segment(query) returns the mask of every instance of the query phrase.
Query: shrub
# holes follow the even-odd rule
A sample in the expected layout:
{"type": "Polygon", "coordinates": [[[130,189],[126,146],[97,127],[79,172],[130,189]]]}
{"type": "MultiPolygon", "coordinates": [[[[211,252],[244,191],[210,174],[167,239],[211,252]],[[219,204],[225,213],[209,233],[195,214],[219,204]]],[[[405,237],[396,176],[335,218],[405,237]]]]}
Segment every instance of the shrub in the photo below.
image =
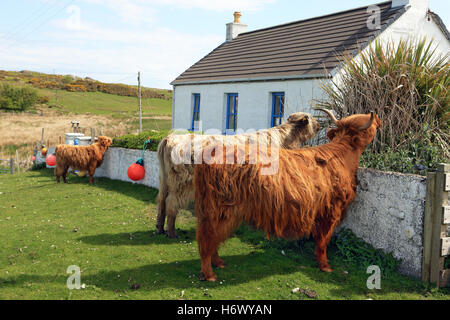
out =
{"type": "Polygon", "coordinates": [[[48,104],[50,100],[51,99],[47,96],[39,96],[37,99],[37,103],[40,104],[48,104]]]}
{"type": "Polygon", "coordinates": [[[337,235],[333,237],[332,245],[336,246],[339,255],[343,258],[345,262],[353,263],[358,265],[365,269],[370,266],[375,265],[379,266],[384,275],[396,272],[400,261],[396,259],[390,254],[385,254],[382,250],[373,248],[372,246],[356,236],[350,229],[343,229],[337,233],[337,235]]]}
{"type": "Polygon", "coordinates": [[[362,158],[362,164],[371,167],[410,173],[416,173],[423,166],[432,170],[440,162],[448,162],[450,158],[450,97],[449,93],[450,73],[449,55],[437,56],[431,42],[424,40],[416,42],[402,41],[397,45],[390,43],[382,46],[380,42],[359,53],[359,60],[348,56],[343,57],[344,63],[342,75],[336,80],[321,85],[328,98],[324,101],[318,101],[319,106],[332,109],[341,117],[351,114],[376,112],[383,122],[383,126],[379,131],[371,146],[367,148],[362,158]]]}
{"type": "Polygon", "coordinates": [[[71,84],[74,80],[72,76],[71,75],[67,75],[62,78],[62,83],[65,84],[71,84]]]}
{"type": "Polygon", "coordinates": [[[37,101],[38,97],[36,90],[28,87],[14,87],[7,84],[3,84],[0,88],[0,109],[19,111],[24,111],[35,105],[37,101]]]}
{"type": "Polygon", "coordinates": [[[151,142],[147,149],[151,151],[157,151],[158,146],[161,141],[169,134],[169,131],[163,131],[154,131],[144,132],[137,135],[131,134],[119,137],[113,139],[112,147],[118,147],[130,149],[142,149],[144,144],[147,139],[150,139],[151,142]]]}

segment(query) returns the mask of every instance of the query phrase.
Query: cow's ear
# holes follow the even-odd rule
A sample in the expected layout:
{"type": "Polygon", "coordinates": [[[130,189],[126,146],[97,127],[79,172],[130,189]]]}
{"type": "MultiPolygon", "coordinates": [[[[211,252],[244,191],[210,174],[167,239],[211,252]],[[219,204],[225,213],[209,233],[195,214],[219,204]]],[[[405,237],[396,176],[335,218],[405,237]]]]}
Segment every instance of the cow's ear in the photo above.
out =
{"type": "Polygon", "coordinates": [[[336,129],[331,129],[327,132],[327,136],[331,142],[333,140],[338,130],[336,129]]]}

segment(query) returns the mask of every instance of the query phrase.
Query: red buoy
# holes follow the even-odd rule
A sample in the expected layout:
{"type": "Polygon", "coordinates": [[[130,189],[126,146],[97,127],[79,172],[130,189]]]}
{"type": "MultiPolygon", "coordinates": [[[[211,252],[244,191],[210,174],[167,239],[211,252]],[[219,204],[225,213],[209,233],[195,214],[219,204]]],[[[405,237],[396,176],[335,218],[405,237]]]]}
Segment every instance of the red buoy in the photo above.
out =
{"type": "Polygon", "coordinates": [[[145,169],[142,165],[135,163],[136,164],[132,164],[128,169],[127,173],[129,178],[133,181],[138,181],[144,179],[145,175],[145,169]]]}
{"type": "Polygon", "coordinates": [[[56,165],[56,159],[55,155],[51,154],[46,157],[46,162],[48,166],[52,167],[56,165]]]}
{"type": "Polygon", "coordinates": [[[32,159],[33,162],[34,160],[35,162],[36,158],[33,154],[32,159]]]}

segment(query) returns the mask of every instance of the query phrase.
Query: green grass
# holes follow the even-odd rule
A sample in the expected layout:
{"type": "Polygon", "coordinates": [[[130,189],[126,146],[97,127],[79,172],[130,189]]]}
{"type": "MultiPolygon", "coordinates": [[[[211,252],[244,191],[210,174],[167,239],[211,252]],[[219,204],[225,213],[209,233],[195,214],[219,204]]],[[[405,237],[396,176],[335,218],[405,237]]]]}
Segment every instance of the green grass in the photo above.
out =
{"type": "Polygon", "coordinates": [[[228,269],[215,270],[221,282],[207,283],[198,281],[200,262],[195,236],[195,218],[186,210],[178,216],[177,225],[180,238],[174,240],[154,234],[156,211],[155,199],[157,191],[144,186],[105,179],[101,179],[93,186],[87,184],[87,179],[69,176],[69,184],[57,185],[51,170],[41,170],[21,174],[0,176],[0,292],[1,299],[179,299],[183,290],[185,299],[286,299],[290,300],[309,299],[306,295],[291,291],[297,287],[316,291],[320,299],[450,299],[450,291],[430,289],[420,282],[392,273],[383,275],[381,291],[372,291],[366,288],[367,273],[358,263],[345,263],[335,247],[331,246],[329,252],[330,262],[335,271],[330,274],[319,272],[313,257],[313,243],[309,241],[295,242],[280,240],[266,240],[264,234],[242,227],[236,232],[236,236],[228,240],[220,250],[220,254],[228,264],[228,269]],[[66,271],[69,265],[78,265],[82,271],[81,283],[87,284],[84,290],[69,290],[66,286],[67,276],[66,271]],[[132,284],[140,284],[140,290],[131,290],[132,284]]]}
{"type": "MultiPolygon", "coordinates": [[[[120,96],[99,92],[70,92],[59,89],[56,94],[55,90],[43,89],[37,89],[40,95],[48,96],[50,99],[50,105],[59,105],[63,106],[62,111],[65,111],[77,114],[83,114],[110,115],[122,118],[137,114],[138,110],[138,99],[133,97],[120,96]]],[[[160,116],[165,115],[170,116],[172,112],[172,100],[154,99],[142,99],[142,104],[143,116],[160,116]]]]}

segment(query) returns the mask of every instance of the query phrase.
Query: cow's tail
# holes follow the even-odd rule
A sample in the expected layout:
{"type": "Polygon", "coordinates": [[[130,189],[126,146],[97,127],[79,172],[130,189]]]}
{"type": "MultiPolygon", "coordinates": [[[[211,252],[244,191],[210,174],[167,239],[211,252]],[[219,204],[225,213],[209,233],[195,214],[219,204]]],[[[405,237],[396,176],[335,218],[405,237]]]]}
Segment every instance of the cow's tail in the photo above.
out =
{"type": "Polygon", "coordinates": [[[158,147],[158,152],[159,174],[159,190],[157,198],[158,208],[157,224],[155,225],[160,233],[164,231],[164,225],[166,213],[166,199],[168,195],[168,181],[167,176],[168,170],[167,166],[169,165],[166,161],[165,153],[168,152],[167,150],[168,136],[161,141],[158,147]]]}

